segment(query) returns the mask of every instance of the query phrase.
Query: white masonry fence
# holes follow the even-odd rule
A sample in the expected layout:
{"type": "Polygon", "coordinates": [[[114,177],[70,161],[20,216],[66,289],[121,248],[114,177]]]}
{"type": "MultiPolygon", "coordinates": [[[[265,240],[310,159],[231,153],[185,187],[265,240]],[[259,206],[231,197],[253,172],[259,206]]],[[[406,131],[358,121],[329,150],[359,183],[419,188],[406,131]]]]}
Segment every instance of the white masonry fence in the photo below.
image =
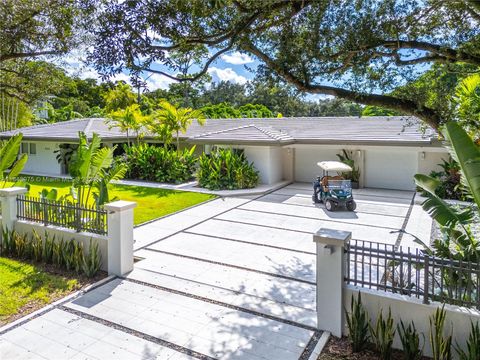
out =
{"type": "MultiPolygon", "coordinates": [[[[374,324],[379,313],[382,308],[385,315],[390,307],[396,325],[401,320],[405,323],[414,322],[418,332],[424,334],[424,353],[428,356],[432,355],[429,340],[429,318],[439,306],[445,303],[446,317],[446,334],[453,328],[453,344],[464,346],[470,332],[470,321],[480,322],[479,300],[480,278],[480,267],[476,264],[437,259],[418,252],[403,252],[399,249],[374,243],[351,240],[351,232],[340,231],[322,228],[312,236],[317,248],[317,305],[318,327],[338,337],[348,333],[345,318],[345,309],[350,309],[351,298],[361,292],[362,302],[374,324]],[[442,273],[455,270],[464,280],[461,285],[455,284],[448,286],[442,280],[442,273]]],[[[393,346],[401,350],[401,343],[397,332],[393,346]]],[[[455,359],[456,352],[452,350],[455,359]]]]}
{"type": "Polygon", "coordinates": [[[133,213],[136,203],[127,201],[115,201],[103,206],[103,210],[94,210],[86,208],[75,207],[70,209],[64,204],[36,200],[24,196],[28,189],[19,187],[0,189],[1,217],[1,229],[10,231],[13,229],[21,234],[31,234],[33,230],[43,237],[45,233],[59,241],[63,239],[67,241],[71,239],[83,244],[88,253],[90,238],[97,243],[102,257],[101,269],[107,271],[111,275],[121,276],[133,270],[133,213]],[[63,217],[61,222],[50,221],[49,212],[61,209],[73,210],[75,221],[67,221],[63,217]],[[103,223],[88,227],[81,221],[84,216],[90,217],[95,216],[95,221],[103,221],[102,218],[106,218],[106,228],[103,223]]]}

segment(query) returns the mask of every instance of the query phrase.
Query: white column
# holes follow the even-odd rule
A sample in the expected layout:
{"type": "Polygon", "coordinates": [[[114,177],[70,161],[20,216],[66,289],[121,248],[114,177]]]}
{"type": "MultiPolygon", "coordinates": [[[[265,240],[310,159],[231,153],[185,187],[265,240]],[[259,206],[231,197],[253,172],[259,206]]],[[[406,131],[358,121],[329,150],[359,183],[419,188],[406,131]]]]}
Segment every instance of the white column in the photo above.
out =
{"type": "Polygon", "coordinates": [[[344,246],[351,238],[351,232],[321,228],[318,232],[313,235],[313,240],[317,245],[317,315],[318,321],[317,325],[319,329],[328,331],[335,336],[341,337],[344,323],[343,295],[344,273],[345,266],[344,261],[344,246]]]}
{"type": "Polygon", "coordinates": [[[134,202],[124,201],[116,201],[103,206],[108,212],[108,218],[107,222],[108,226],[108,273],[115,275],[122,276],[133,270],[133,228],[134,224],[133,217],[133,209],[138,205],[134,202]]]}
{"type": "Polygon", "coordinates": [[[8,188],[0,189],[0,199],[2,211],[1,213],[2,217],[2,230],[12,230],[14,227],[17,220],[17,204],[16,200],[18,195],[22,195],[26,193],[28,189],[21,187],[12,187],[8,188]]]}

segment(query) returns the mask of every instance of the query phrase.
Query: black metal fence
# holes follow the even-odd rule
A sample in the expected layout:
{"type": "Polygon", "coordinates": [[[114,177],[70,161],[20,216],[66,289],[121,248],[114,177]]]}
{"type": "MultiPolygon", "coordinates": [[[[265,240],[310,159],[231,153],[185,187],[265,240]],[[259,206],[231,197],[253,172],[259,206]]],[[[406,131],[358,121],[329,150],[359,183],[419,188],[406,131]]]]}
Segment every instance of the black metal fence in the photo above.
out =
{"type": "Polygon", "coordinates": [[[107,211],[95,206],[88,207],[82,206],[66,201],[56,201],[22,195],[17,196],[17,215],[18,219],[41,223],[45,225],[52,225],[76,230],[78,232],[84,231],[101,235],[107,235],[107,211]]]}
{"type": "Polygon", "coordinates": [[[422,299],[424,303],[436,301],[462,306],[480,308],[480,264],[458,260],[442,258],[430,255],[419,249],[397,249],[392,245],[356,240],[351,240],[346,247],[346,272],[345,281],[350,284],[367,288],[410,296],[422,299]]]}

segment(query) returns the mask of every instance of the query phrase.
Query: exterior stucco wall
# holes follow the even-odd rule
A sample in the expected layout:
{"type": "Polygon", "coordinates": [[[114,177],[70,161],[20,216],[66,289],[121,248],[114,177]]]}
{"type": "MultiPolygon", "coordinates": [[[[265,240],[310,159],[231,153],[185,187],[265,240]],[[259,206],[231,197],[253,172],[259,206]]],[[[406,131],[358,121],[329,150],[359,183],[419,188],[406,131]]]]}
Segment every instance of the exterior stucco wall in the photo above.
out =
{"type": "MultiPolygon", "coordinates": [[[[431,348],[428,338],[430,329],[429,322],[429,317],[434,313],[435,309],[441,306],[441,303],[423,304],[421,300],[414,298],[397,294],[381,292],[345,285],[343,295],[343,304],[346,309],[350,309],[351,295],[358,296],[358,291],[361,291],[362,303],[366,309],[374,325],[380,310],[383,309],[384,316],[391,308],[392,316],[396,325],[402,320],[406,325],[413,321],[418,332],[424,335],[424,354],[428,356],[432,355],[431,348]]],[[[462,308],[455,306],[445,305],[446,315],[445,330],[449,333],[453,328],[453,343],[464,347],[467,338],[470,332],[470,321],[476,322],[480,322],[480,311],[473,309],[462,308]]],[[[394,340],[394,348],[401,349],[401,342],[397,333],[394,340]]],[[[348,334],[348,329],[344,327],[344,334],[348,334]]],[[[456,352],[452,351],[455,359],[456,357],[456,352]]]]}
{"type": "Polygon", "coordinates": [[[300,147],[295,149],[295,180],[302,182],[311,182],[318,176],[322,174],[322,170],[318,167],[317,163],[321,161],[338,161],[336,154],[341,153],[341,148],[331,148],[315,146],[308,147],[300,147]]]}
{"type": "Polygon", "coordinates": [[[61,167],[56,158],[55,150],[58,150],[58,143],[37,141],[38,142],[28,141],[24,141],[27,143],[36,143],[36,154],[28,154],[28,160],[24,168],[24,172],[32,173],[58,175],[62,175],[61,167]]]}
{"type": "Polygon", "coordinates": [[[441,164],[443,160],[448,160],[450,155],[446,152],[430,152],[427,151],[423,152],[418,152],[418,169],[419,173],[422,173],[428,175],[432,171],[440,171],[441,167],[437,164],[441,164]]]}
{"type": "Polygon", "coordinates": [[[249,161],[254,163],[255,168],[259,171],[260,182],[264,184],[272,184],[282,180],[283,176],[282,155],[282,148],[278,147],[260,146],[243,146],[245,154],[249,161]]]}

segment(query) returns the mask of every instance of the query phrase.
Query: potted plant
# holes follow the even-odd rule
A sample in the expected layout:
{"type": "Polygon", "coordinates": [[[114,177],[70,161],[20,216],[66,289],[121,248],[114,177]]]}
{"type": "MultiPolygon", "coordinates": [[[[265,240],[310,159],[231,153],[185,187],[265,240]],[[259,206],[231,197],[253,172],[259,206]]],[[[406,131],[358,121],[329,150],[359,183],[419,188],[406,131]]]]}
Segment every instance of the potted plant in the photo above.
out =
{"type": "Polygon", "coordinates": [[[359,187],[360,171],[358,167],[355,167],[355,162],[353,158],[353,153],[354,152],[343,149],[341,154],[336,154],[340,161],[348,165],[352,168],[352,172],[350,173],[342,173],[341,175],[347,180],[351,180],[353,190],[354,189],[358,189],[359,187]]]}

